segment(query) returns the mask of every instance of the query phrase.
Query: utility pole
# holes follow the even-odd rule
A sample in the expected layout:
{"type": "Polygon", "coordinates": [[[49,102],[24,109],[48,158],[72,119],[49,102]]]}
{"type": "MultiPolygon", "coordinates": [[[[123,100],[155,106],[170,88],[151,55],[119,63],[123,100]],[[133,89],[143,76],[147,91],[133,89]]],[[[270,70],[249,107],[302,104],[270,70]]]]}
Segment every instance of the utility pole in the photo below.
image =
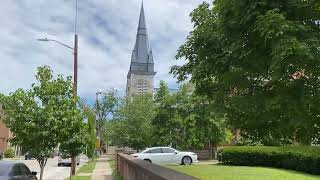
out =
{"type": "Polygon", "coordinates": [[[75,34],[74,41],[74,49],[73,47],[74,53],[73,53],[74,55],[74,95],[77,96],[77,92],[78,76],[78,36],[79,35],[75,34]]]}

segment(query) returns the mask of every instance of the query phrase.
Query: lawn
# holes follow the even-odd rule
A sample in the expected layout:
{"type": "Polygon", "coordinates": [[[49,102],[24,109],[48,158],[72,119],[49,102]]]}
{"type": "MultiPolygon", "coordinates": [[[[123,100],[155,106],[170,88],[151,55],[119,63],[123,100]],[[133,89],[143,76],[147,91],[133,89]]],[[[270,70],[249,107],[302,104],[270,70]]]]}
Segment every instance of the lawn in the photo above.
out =
{"type": "Polygon", "coordinates": [[[261,180],[320,180],[320,176],[311,175],[303,173],[298,172],[279,169],[272,168],[256,167],[233,166],[213,165],[207,165],[203,164],[204,165],[177,166],[179,165],[167,165],[166,167],[170,168],[183,173],[199,178],[203,180],[261,180]]]}

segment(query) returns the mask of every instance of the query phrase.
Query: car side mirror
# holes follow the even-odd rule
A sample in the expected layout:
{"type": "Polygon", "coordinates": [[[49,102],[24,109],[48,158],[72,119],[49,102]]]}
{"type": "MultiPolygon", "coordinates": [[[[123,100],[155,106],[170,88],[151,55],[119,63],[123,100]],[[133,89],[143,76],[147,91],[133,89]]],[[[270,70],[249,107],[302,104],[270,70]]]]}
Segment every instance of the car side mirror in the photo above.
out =
{"type": "Polygon", "coordinates": [[[174,154],[178,154],[178,151],[175,151],[174,154]]]}
{"type": "Polygon", "coordinates": [[[37,172],[31,172],[32,175],[35,176],[37,175],[37,172]]]}

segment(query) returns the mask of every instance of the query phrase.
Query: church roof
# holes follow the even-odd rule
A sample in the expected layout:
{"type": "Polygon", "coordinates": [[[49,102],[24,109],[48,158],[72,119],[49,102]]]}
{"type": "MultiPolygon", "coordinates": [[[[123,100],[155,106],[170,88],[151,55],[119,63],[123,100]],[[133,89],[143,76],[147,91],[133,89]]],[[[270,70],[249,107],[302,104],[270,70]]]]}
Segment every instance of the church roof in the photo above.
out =
{"type": "Polygon", "coordinates": [[[130,69],[129,74],[131,73],[140,74],[154,74],[154,67],[153,56],[152,51],[149,45],[148,35],[147,31],[146,22],[143,3],[142,2],[140,14],[139,23],[137,31],[136,40],[133,52],[132,53],[130,69]]]}

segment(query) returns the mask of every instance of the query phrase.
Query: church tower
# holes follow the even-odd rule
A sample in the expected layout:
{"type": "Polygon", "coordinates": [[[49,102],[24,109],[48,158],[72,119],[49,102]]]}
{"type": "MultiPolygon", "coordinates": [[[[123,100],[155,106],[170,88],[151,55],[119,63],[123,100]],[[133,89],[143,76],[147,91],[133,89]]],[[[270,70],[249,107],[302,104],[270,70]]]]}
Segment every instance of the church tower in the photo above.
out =
{"type": "Polygon", "coordinates": [[[153,58],[152,51],[149,45],[145,18],[144,11],[143,3],[142,3],[139,22],[134,49],[132,53],[130,68],[127,77],[127,83],[126,92],[127,96],[137,95],[145,93],[153,93],[154,89],[154,77],[156,73],[154,70],[154,63],[153,58]]]}

